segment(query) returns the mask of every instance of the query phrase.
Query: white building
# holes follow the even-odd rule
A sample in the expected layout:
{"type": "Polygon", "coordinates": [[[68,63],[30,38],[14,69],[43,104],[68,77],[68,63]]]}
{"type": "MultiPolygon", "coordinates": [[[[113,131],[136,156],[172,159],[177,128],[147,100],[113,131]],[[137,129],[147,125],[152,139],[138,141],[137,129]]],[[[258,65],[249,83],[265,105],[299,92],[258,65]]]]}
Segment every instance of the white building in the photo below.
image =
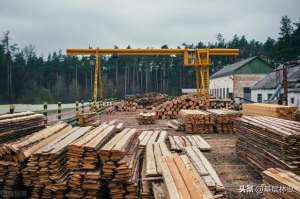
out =
{"type": "MultiPolygon", "coordinates": [[[[261,102],[265,101],[270,100],[271,96],[275,93],[276,89],[282,82],[282,70],[276,70],[267,75],[266,77],[256,83],[251,89],[251,100],[257,102],[261,102]]],[[[300,65],[296,65],[298,66],[290,67],[288,70],[288,104],[292,106],[298,106],[300,109],[300,65]]],[[[281,88],[281,90],[280,94],[283,94],[283,88],[281,88]]]]}
{"type": "Polygon", "coordinates": [[[220,70],[211,76],[210,81],[210,94],[217,98],[221,98],[234,97],[243,98],[247,100],[251,100],[251,87],[258,81],[262,79],[269,73],[273,70],[270,64],[258,57],[252,57],[235,63],[230,65],[225,66],[220,70]]]}

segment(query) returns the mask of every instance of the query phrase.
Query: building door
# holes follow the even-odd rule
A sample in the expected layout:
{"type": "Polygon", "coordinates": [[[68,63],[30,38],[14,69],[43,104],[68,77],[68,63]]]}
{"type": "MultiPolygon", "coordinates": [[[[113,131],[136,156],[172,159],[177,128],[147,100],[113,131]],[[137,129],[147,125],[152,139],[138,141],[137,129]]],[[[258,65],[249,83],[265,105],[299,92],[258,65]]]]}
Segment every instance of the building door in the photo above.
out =
{"type": "Polygon", "coordinates": [[[245,87],[243,88],[244,92],[244,97],[243,95],[244,99],[249,100],[251,100],[251,89],[249,87],[245,87]]]}

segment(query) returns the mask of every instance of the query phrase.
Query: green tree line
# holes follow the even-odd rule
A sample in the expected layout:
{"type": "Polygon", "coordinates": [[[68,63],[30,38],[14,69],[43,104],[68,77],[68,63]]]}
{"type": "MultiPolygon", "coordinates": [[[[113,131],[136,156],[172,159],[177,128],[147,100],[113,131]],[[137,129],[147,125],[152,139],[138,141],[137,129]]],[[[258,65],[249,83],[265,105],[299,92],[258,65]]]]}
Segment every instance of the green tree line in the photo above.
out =
{"type": "MultiPolygon", "coordinates": [[[[58,101],[67,102],[73,102],[81,99],[88,100],[92,98],[93,77],[95,61],[94,57],[84,57],[66,56],[60,51],[49,54],[47,58],[39,56],[34,46],[29,45],[22,49],[19,49],[17,44],[13,44],[8,31],[3,34],[0,46],[0,103],[42,103],[46,101],[49,103],[58,101]]],[[[104,93],[105,97],[123,98],[127,95],[139,93],[152,92],[157,92],[166,93],[170,95],[176,95],[180,94],[182,88],[195,88],[195,69],[190,67],[183,67],[183,58],[179,56],[121,56],[113,55],[109,56],[101,57],[101,61],[103,72],[104,93]]],[[[212,60],[211,74],[222,68],[224,65],[232,63],[239,60],[253,56],[258,56],[275,65],[288,60],[297,58],[300,54],[300,21],[294,23],[287,16],[283,16],[280,22],[279,38],[275,39],[269,37],[264,43],[253,39],[249,40],[243,35],[234,35],[231,39],[227,41],[220,32],[216,36],[216,42],[210,42],[206,45],[201,41],[195,44],[184,43],[177,48],[240,48],[240,55],[237,57],[214,57],[212,60]]],[[[168,48],[167,44],[160,47],[163,48],[168,48]]]]}

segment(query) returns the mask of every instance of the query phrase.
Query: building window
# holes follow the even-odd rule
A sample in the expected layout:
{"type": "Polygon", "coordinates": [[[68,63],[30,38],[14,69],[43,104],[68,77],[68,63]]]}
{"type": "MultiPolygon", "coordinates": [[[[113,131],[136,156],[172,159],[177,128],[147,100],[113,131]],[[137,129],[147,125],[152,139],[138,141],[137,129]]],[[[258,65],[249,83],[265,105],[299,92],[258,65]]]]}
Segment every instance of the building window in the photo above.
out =
{"type": "Polygon", "coordinates": [[[257,94],[257,102],[261,103],[262,101],[262,94],[258,93],[260,94],[257,94]]]}
{"type": "Polygon", "coordinates": [[[222,98],[222,88],[220,88],[219,91],[219,98],[222,98]]]}
{"type": "Polygon", "coordinates": [[[270,100],[272,96],[272,93],[269,93],[267,96],[268,100],[270,100]]]}
{"type": "Polygon", "coordinates": [[[291,104],[294,104],[294,97],[291,97],[290,100],[291,104]]]}
{"type": "Polygon", "coordinates": [[[226,93],[226,97],[229,98],[229,88],[225,89],[227,90],[226,93]]]}

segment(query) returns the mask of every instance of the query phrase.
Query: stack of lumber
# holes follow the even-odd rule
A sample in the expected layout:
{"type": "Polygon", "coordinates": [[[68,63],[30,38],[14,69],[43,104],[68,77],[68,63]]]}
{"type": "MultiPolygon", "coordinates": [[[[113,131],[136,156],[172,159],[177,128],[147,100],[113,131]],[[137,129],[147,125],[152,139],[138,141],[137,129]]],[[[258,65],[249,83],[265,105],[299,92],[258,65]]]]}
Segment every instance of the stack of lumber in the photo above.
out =
{"type": "Polygon", "coordinates": [[[253,103],[255,104],[243,104],[242,109],[242,111],[243,115],[256,116],[267,116],[281,118],[281,119],[294,120],[295,118],[295,113],[297,109],[297,107],[287,106],[275,104],[253,103]]]}
{"type": "Polygon", "coordinates": [[[7,143],[0,145],[0,190],[5,190],[10,191],[14,189],[18,189],[21,184],[21,171],[25,166],[25,161],[30,157],[32,153],[39,149],[43,146],[48,142],[54,139],[58,136],[62,134],[66,131],[72,128],[65,123],[59,123],[55,125],[18,139],[18,140],[7,143]]]}
{"type": "Polygon", "coordinates": [[[149,144],[160,143],[164,143],[167,137],[167,131],[161,131],[158,130],[154,131],[142,131],[138,138],[139,142],[139,148],[143,149],[149,144]]]}
{"type": "Polygon", "coordinates": [[[183,124],[178,121],[179,120],[173,119],[171,120],[169,120],[167,124],[168,126],[168,127],[172,128],[177,131],[178,131],[184,130],[184,128],[183,124]]]}
{"type": "Polygon", "coordinates": [[[236,150],[239,157],[255,169],[260,172],[272,167],[276,167],[292,171],[298,174],[300,173],[300,123],[293,121],[280,119],[272,117],[260,116],[243,116],[235,121],[235,131],[239,133],[236,150]]]}
{"type": "Polygon", "coordinates": [[[155,112],[151,112],[147,113],[139,113],[137,117],[138,123],[138,124],[142,125],[147,124],[154,124],[155,120],[156,120],[156,116],[155,112]]]}
{"type": "Polygon", "coordinates": [[[44,145],[43,147],[33,153],[30,157],[27,163],[26,168],[24,168],[22,172],[24,184],[29,187],[33,188],[31,195],[32,198],[62,198],[65,196],[67,189],[67,184],[69,177],[69,172],[65,165],[67,161],[67,149],[68,145],[72,143],[90,131],[92,127],[76,127],[57,137],[53,140],[44,145]]]}
{"type": "Polygon", "coordinates": [[[198,148],[202,151],[207,151],[211,150],[211,146],[199,135],[191,135],[189,136],[168,136],[168,138],[170,143],[170,147],[171,151],[183,151],[185,147],[194,146],[198,148]]]}
{"type": "Polygon", "coordinates": [[[233,126],[234,122],[235,119],[242,116],[242,115],[239,111],[235,111],[226,109],[209,109],[208,112],[211,113],[212,117],[213,117],[215,122],[214,126],[214,130],[218,133],[226,133],[233,132],[234,130],[233,126]]]}
{"type": "Polygon", "coordinates": [[[205,111],[197,110],[181,110],[179,113],[178,118],[179,122],[181,122],[184,126],[185,131],[188,133],[213,133],[214,131],[214,122],[215,124],[214,118],[211,113],[205,111]]]}
{"type": "Polygon", "coordinates": [[[80,113],[77,115],[78,119],[78,124],[81,126],[85,126],[93,124],[96,120],[96,112],[89,112],[85,113],[80,113]]]}
{"type": "Polygon", "coordinates": [[[106,181],[108,185],[111,199],[119,198],[117,199],[128,198],[137,198],[138,190],[138,182],[140,171],[140,158],[142,151],[138,147],[139,142],[137,138],[138,134],[136,129],[132,129],[126,128],[121,132],[117,134],[106,144],[100,149],[99,156],[103,162],[102,173],[102,179],[106,181]]]}
{"type": "Polygon", "coordinates": [[[141,197],[144,198],[151,198],[151,183],[159,181],[162,181],[162,169],[160,165],[160,161],[161,162],[163,157],[170,155],[171,155],[171,153],[168,149],[166,144],[164,143],[156,143],[154,144],[148,144],[145,151],[143,164],[142,167],[141,188],[141,197]]]}
{"type": "Polygon", "coordinates": [[[101,147],[105,144],[113,137],[116,132],[116,129],[114,125],[102,124],[102,125],[94,129],[86,134],[76,141],[72,143],[68,146],[68,150],[67,155],[68,159],[66,167],[71,171],[70,175],[70,179],[68,184],[71,189],[67,195],[71,198],[74,197],[78,198],[89,197],[93,197],[100,193],[99,192],[101,186],[100,181],[101,180],[100,165],[101,163],[98,154],[101,147]]]}
{"type": "Polygon", "coordinates": [[[196,147],[194,146],[190,146],[192,147],[187,147],[185,148],[185,152],[190,161],[194,167],[196,171],[205,183],[208,188],[213,192],[211,193],[225,195],[225,188],[218,175],[215,170],[210,163],[206,158],[202,152],[196,147]]]}
{"type": "Polygon", "coordinates": [[[184,95],[170,101],[166,101],[166,102],[156,107],[156,112],[158,119],[172,119],[177,118],[178,112],[182,109],[197,109],[206,110],[208,105],[208,101],[206,97],[201,98],[194,95],[184,95]]]}
{"type": "Polygon", "coordinates": [[[118,112],[133,112],[140,108],[142,108],[142,106],[139,106],[136,102],[132,101],[122,101],[120,102],[119,102],[115,104],[114,103],[113,109],[118,112]]]}
{"type": "Polygon", "coordinates": [[[293,199],[300,198],[300,176],[288,171],[277,168],[271,168],[263,172],[263,182],[267,188],[270,185],[271,189],[264,191],[264,198],[267,199],[293,199]]]}
{"type": "MultiPolygon", "coordinates": [[[[203,181],[193,170],[189,165],[188,158],[174,154],[163,158],[163,161],[161,161],[161,165],[164,183],[166,190],[166,194],[164,194],[167,198],[178,199],[197,199],[201,198],[205,199],[214,198],[221,198],[219,197],[214,197],[203,181]]],[[[161,186],[159,190],[164,190],[161,186]]]]}
{"type": "Polygon", "coordinates": [[[3,143],[14,140],[37,131],[41,129],[45,128],[45,117],[41,114],[37,114],[33,112],[20,112],[22,113],[9,114],[5,114],[0,116],[0,144],[3,143]]]}

